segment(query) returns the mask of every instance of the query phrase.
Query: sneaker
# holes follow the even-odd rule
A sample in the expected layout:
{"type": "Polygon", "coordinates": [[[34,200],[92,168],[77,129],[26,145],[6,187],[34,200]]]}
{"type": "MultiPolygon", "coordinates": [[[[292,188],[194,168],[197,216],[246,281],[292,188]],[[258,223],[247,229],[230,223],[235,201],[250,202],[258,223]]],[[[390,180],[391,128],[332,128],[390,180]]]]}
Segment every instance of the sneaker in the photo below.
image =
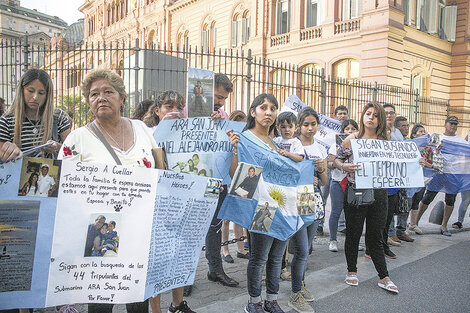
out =
{"type": "Polygon", "coordinates": [[[398,238],[403,241],[408,242],[414,242],[414,239],[409,236],[405,233],[401,235],[397,235],[398,238]]]}
{"type": "Polygon", "coordinates": [[[168,312],[171,313],[196,313],[196,312],[190,309],[186,301],[183,301],[176,307],[175,308],[171,302],[168,312]]]}
{"type": "Polygon", "coordinates": [[[392,239],[392,237],[388,237],[387,240],[388,245],[395,246],[401,246],[401,243],[392,239]]]}
{"type": "Polygon", "coordinates": [[[301,293],[302,292],[298,292],[296,293],[291,293],[290,298],[289,296],[288,306],[295,310],[296,311],[302,313],[314,313],[314,309],[310,306],[310,304],[306,302],[301,293]]]}
{"type": "Polygon", "coordinates": [[[244,309],[244,312],[247,313],[264,313],[262,302],[254,303],[248,302],[248,303],[244,309]]]}
{"type": "Polygon", "coordinates": [[[389,258],[390,259],[395,259],[398,257],[390,250],[386,250],[385,252],[384,250],[385,257],[389,258]]]}
{"type": "Polygon", "coordinates": [[[366,252],[364,255],[365,258],[370,259],[371,259],[371,256],[366,252]]]}
{"type": "Polygon", "coordinates": [[[308,301],[314,301],[315,299],[314,297],[306,287],[304,282],[302,282],[302,287],[300,292],[305,300],[308,301]]]}
{"type": "Polygon", "coordinates": [[[329,251],[336,252],[338,252],[337,241],[335,240],[331,241],[330,242],[329,247],[329,251]]]}
{"type": "Polygon", "coordinates": [[[413,231],[417,234],[420,235],[424,234],[423,233],[421,229],[416,225],[409,225],[408,228],[408,230],[413,231]]]}
{"type": "Polygon", "coordinates": [[[452,224],[452,227],[458,229],[462,229],[463,227],[462,223],[460,222],[456,222],[452,224]]]}
{"type": "Polygon", "coordinates": [[[265,312],[276,313],[285,313],[280,307],[277,301],[276,300],[268,301],[266,300],[265,299],[263,308],[265,312]]]}

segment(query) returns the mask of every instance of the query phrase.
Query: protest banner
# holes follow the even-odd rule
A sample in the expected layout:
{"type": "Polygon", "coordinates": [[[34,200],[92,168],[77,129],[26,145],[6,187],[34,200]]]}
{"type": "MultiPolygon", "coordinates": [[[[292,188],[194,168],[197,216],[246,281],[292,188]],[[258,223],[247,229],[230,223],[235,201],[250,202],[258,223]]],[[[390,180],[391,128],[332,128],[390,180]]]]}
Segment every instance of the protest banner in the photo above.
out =
{"type": "Polygon", "coordinates": [[[232,155],[232,147],[228,139],[226,132],[228,130],[241,131],[245,127],[245,123],[219,119],[215,120],[209,118],[201,117],[199,118],[191,118],[171,120],[162,120],[157,127],[154,133],[154,137],[158,146],[165,148],[167,154],[169,169],[174,171],[222,179],[226,185],[231,181],[228,171],[230,166],[232,155]]]}
{"type": "Polygon", "coordinates": [[[25,158],[15,162],[10,162],[0,168],[0,193],[4,196],[0,202],[0,223],[2,230],[0,237],[2,252],[0,259],[0,309],[42,307],[73,303],[127,303],[136,302],[173,288],[193,283],[199,256],[210,222],[216,208],[221,180],[161,170],[68,161],[61,161],[55,180],[57,185],[58,197],[45,197],[37,195],[19,195],[22,171],[29,169],[33,171],[38,159],[31,160],[25,158]]]}
{"type": "MultiPolygon", "coordinates": [[[[286,240],[305,224],[312,223],[316,217],[314,210],[310,212],[299,212],[301,194],[303,193],[306,185],[309,191],[313,190],[314,165],[310,159],[300,162],[295,162],[273,151],[259,145],[250,140],[244,133],[239,133],[240,138],[237,148],[239,166],[234,177],[242,170],[243,166],[256,168],[262,168],[258,180],[256,190],[251,198],[232,194],[227,195],[222,205],[218,218],[229,220],[251,231],[263,233],[281,240],[286,240]]],[[[312,208],[315,204],[311,202],[312,208]]]]}
{"type": "Polygon", "coordinates": [[[419,161],[421,157],[418,147],[414,142],[409,142],[389,141],[374,139],[352,139],[351,143],[354,159],[354,163],[360,165],[360,170],[355,172],[356,188],[407,188],[424,187],[423,171],[419,161]]]}
{"type": "MultiPolygon", "coordinates": [[[[335,144],[336,134],[340,132],[341,128],[341,123],[337,120],[324,115],[317,112],[319,119],[319,124],[316,133],[314,137],[328,150],[331,145],[335,144]]],[[[290,95],[286,100],[283,105],[280,112],[293,112],[296,116],[307,104],[303,103],[297,95],[290,95]]]]}

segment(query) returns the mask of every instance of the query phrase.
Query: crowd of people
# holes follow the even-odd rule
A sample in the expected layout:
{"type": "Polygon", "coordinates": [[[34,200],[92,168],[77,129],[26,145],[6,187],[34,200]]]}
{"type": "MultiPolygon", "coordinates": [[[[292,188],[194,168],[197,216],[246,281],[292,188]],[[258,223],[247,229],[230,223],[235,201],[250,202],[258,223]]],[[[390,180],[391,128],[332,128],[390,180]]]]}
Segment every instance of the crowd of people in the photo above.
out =
{"type": "MultiPolygon", "coordinates": [[[[248,313],[284,312],[277,300],[281,276],[291,280],[291,293],[287,305],[298,312],[314,312],[311,301],[315,299],[305,280],[306,267],[314,237],[325,215],[325,205],[331,195],[331,212],[328,223],[330,231],[329,251],[338,252],[337,231],[342,230],[346,235],[344,249],[347,265],[345,283],[352,286],[359,285],[357,266],[358,251],[364,248],[359,243],[365,222],[366,257],[371,258],[378,274],[378,286],[392,293],[398,293],[398,288],[388,276],[386,258],[397,258],[389,246],[401,246],[401,241],[414,242],[409,233],[423,234],[418,225],[421,217],[438,192],[422,189],[413,193],[406,189],[377,189],[361,191],[355,189],[355,172],[361,168],[354,161],[351,145],[351,139],[404,140],[426,135],[425,127],[420,124],[414,125],[410,134],[406,117],[396,116],[394,104],[367,103],[363,108],[358,122],[350,119],[347,106],[338,106],[335,111],[335,118],[341,122],[341,132],[347,136],[337,148],[334,144],[328,151],[314,138],[320,122],[318,113],[310,107],[303,108],[296,117],[293,113],[279,114],[280,105],[272,94],[260,94],[252,102],[247,112],[235,111],[230,116],[222,109],[233,88],[232,83],[225,74],[214,74],[214,109],[211,119],[228,119],[247,122],[243,134],[253,142],[293,161],[311,160],[315,165],[313,191],[315,195],[305,214],[316,213],[316,220],[306,224],[291,237],[288,243],[259,232],[250,232],[234,224],[234,232],[237,238],[246,238],[237,244],[237,258],[248,259],[247,272],[247,286],[249,298],[243,310],[248,313]],[[292,255],[290,273],[286,275],[286,261],[290,251],[292,255]],[[266,296],[262,298],[262,280],[266,284],[266,296]],[[360,199],[353,196],[362,191],[360,199]]],[[[0,160],[4,162],[23,157],[23,152],[33,150],[32,156],[151,168],[156,165],[151,150],[157,146],[152,134],[161,120],[186,117],[185,98],[174,91],[162,91],[154,101],[147,100],[137,105],[133,119],[123,117],[123,109],[127,96],[123,80],[111,70],[99,69],[91,71],[85,78],[81,86],[83,95],[95,118],[93,122],[72,131],[72,125],[66,114],[53,106],[52,80],[44,70],[30,69],[20,79],[14,101],[0,119],[0,160]],[[33,149],[46,144],[42,149],[33,149]]],[[[221,190],[216,210],[205,239],[205,255],[208,262],[207,279],[234,288],[240,284],[224,272],[223,261],[235,262],[225,245],[221,254],[221,242],[228,240],[229,222],[216,218],[229,189],[225,184],[221,190]]],[[[86,241],[85,256],[104,256],[109,252],[116,253],[119,246],[115,220],[106,224],[106,218],[101,214],[89,227],[86,241]]],[[[193,312],[183,298],[191,293],[191,286],[173,289],[168,312],[193,312]]],[[[144,301],[125,305],[128,312],[144,313],[149,311],[149,304],[153,313],[161,313],[160,294],[144,301]]],[[[456,134],[459,122],[457,117],[449,116],[445,121],[445,130],[440,139],[469,144],[469,135],[464,139],[456,134]]],[[[33,173],[20,191],[24,194],[49,193],[54,183],[49,182],[48,189],[42,187],[39,173],[33,173]]],[[[444,215],[440,229],[443,236],[451,236],[447,226],[457,194],[446,194],[444,215]]],[[[434,160],[441,147],[427,147],[421,149],[423,167],[435,168],[439,166],[434,160]]],[[[238,133],[228,130],[229,140],[233,148],[229,175],[233,176],[239,164],[237,151],[238,133]]],[[[451,225],[455,228],[461,228],[470,199],[470,191],[463,191],[458,220],[451,225]]],[[[90,304],[87,312],[112,312],[113,304],[90,304]]],[[[48,164],[41,166],[41,176],[47,176],[48,164]]],[[[266,203],[266,208],[260,208],[260,215],[271,214],[266,203]]],[[[248,176],[252,178],[256,170],[250,167],[248,176]]],[[[264,227],[260,221],[255,227],[264,227]]]]}

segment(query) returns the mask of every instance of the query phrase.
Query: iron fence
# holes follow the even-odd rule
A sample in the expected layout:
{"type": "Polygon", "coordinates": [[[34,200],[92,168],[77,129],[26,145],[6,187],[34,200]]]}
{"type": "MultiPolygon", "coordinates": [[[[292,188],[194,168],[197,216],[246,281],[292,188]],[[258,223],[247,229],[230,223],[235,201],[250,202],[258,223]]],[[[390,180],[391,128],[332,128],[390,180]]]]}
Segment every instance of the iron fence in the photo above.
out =
{"type": "Polygon", "coordinates": [[[325,115],[333,115],[335,106],[344,105],[349,108],[351,118],[358,120],[360,111],[364,104],[373,101],[383,104],[392,103],[397,107],[397,115],[406,116],[411,124],[422,123],[432,131],[441,131],[446,117],[451,114],[461,117],[470,115],[465,109],[458,110],[451,107],[448,100],[421,97],[417,91],[399,87],[367,82],[353,81],[325,76],[323,70],[315,71],[310,68],[267,59],[253,55],[251,50],[232,49],[207,51],[201,50],[197,47],[161,46],[138,42],[113,42],[101,44],[85,44],[75,47],[56,39],[49,45],[29,43],[26,36],[24,40],[0,42],[1,61],[0,68],[0,96],[6,100],[7,105],[11,104],[16,91],[16,82],[24,71],[31,67],[43,68],[50,74],[54,85],[54,99],[56,106],[68,112],[73,119],[75,125],[80,126],[90,121],[92,117],[88,105],[81,96],[79,85],[88,71],[98,67],[106,67],[114,70],[123,77],[128,94],[124,114],[129,117],[134,110],[135,104],[146,98],[154,99],[158,92],[170,89],[186,94],[186,81],[187,67],[203,68],[226,74],[234,84],[234,89],[225,106],[226,111],[240,110],[247,112],[250,104],[256,95],[266,92],[274,94],[281,105],[289,95],[296,94],[304,102],[325,115]]]}

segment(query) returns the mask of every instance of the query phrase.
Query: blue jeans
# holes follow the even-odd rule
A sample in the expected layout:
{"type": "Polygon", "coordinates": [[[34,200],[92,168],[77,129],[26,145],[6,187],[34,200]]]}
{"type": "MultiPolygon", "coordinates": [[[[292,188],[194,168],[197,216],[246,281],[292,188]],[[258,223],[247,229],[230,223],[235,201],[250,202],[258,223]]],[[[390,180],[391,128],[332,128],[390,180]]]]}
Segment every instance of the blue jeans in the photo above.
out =
{"type": "Polygon", "coordinates": [[[470,204],[470,189],[469,191],[465,191],[461,192],[462,201],[459,207],[458,216],[458,221],[462,223],[463,223],[467,209],[470,204]]]}
{"type": "Polygon", "coordinates": [[[401,213],[397,214],[397,218],[396,233],[397,236],[401,236],[405,234],[406,229],[407,225],[407,221],[409,214],[409,212],[405,212],[407,213],[401,213]]]}
{"type": "Polygon", "coordinates": [[[266,300],[270,301],[277,300],[277,296],[279,289],[279,282],[281,271],[282,260],[286,246],[287,241],[281,241],[272,237],[262,234],[250,232],[250,257],[247,268],[247,282],[248,292],[250,296],[250,302],[256,303],[261,301],[261,285],[264,266],[266,266],[266,292],[267,296],[266,300]]]}
{"type": "Polygon", "coordinates": [[[307,228],[302,228],[293,235],[290,240],[290,245],[294,246],[294,253],[293,258],[291,264],[291,274],[292,292],[296,293],[300,291],[302,286],[302,282],[304,279],[304,275],[308,258],[309,247],[308,242],[308,233],[307,228]]]}
{"type": "Polygon", "coordinates": [[[223,221],[217,218],[219,212],[222,204],[227,194],[227,185],[223,185],[223,189],[220,193],[218,202],[217,207],[207,234],[205,240],[205,247],[206,245],[205,254],[206,258],[208,261],[209,272],[223,272],[223,269],[221,255],[221,228],[223,221]]]}
{"type": "Polygon", "coordinates": [[[340,216],[343,211],[344,193],[338,181],[331,180],[330,186],[331,200],[331,213],[329,219],[330,241],[336,241],[337,239],[338,223],[340,216]]]}
{"type": "Polygon", "coordinates": [[[320,219],[316,219],[312,224],[307,227],[308,241],[308,247],[310,248],[312,244],[317,231],[319,225],[321,220],[320,219]]]}

